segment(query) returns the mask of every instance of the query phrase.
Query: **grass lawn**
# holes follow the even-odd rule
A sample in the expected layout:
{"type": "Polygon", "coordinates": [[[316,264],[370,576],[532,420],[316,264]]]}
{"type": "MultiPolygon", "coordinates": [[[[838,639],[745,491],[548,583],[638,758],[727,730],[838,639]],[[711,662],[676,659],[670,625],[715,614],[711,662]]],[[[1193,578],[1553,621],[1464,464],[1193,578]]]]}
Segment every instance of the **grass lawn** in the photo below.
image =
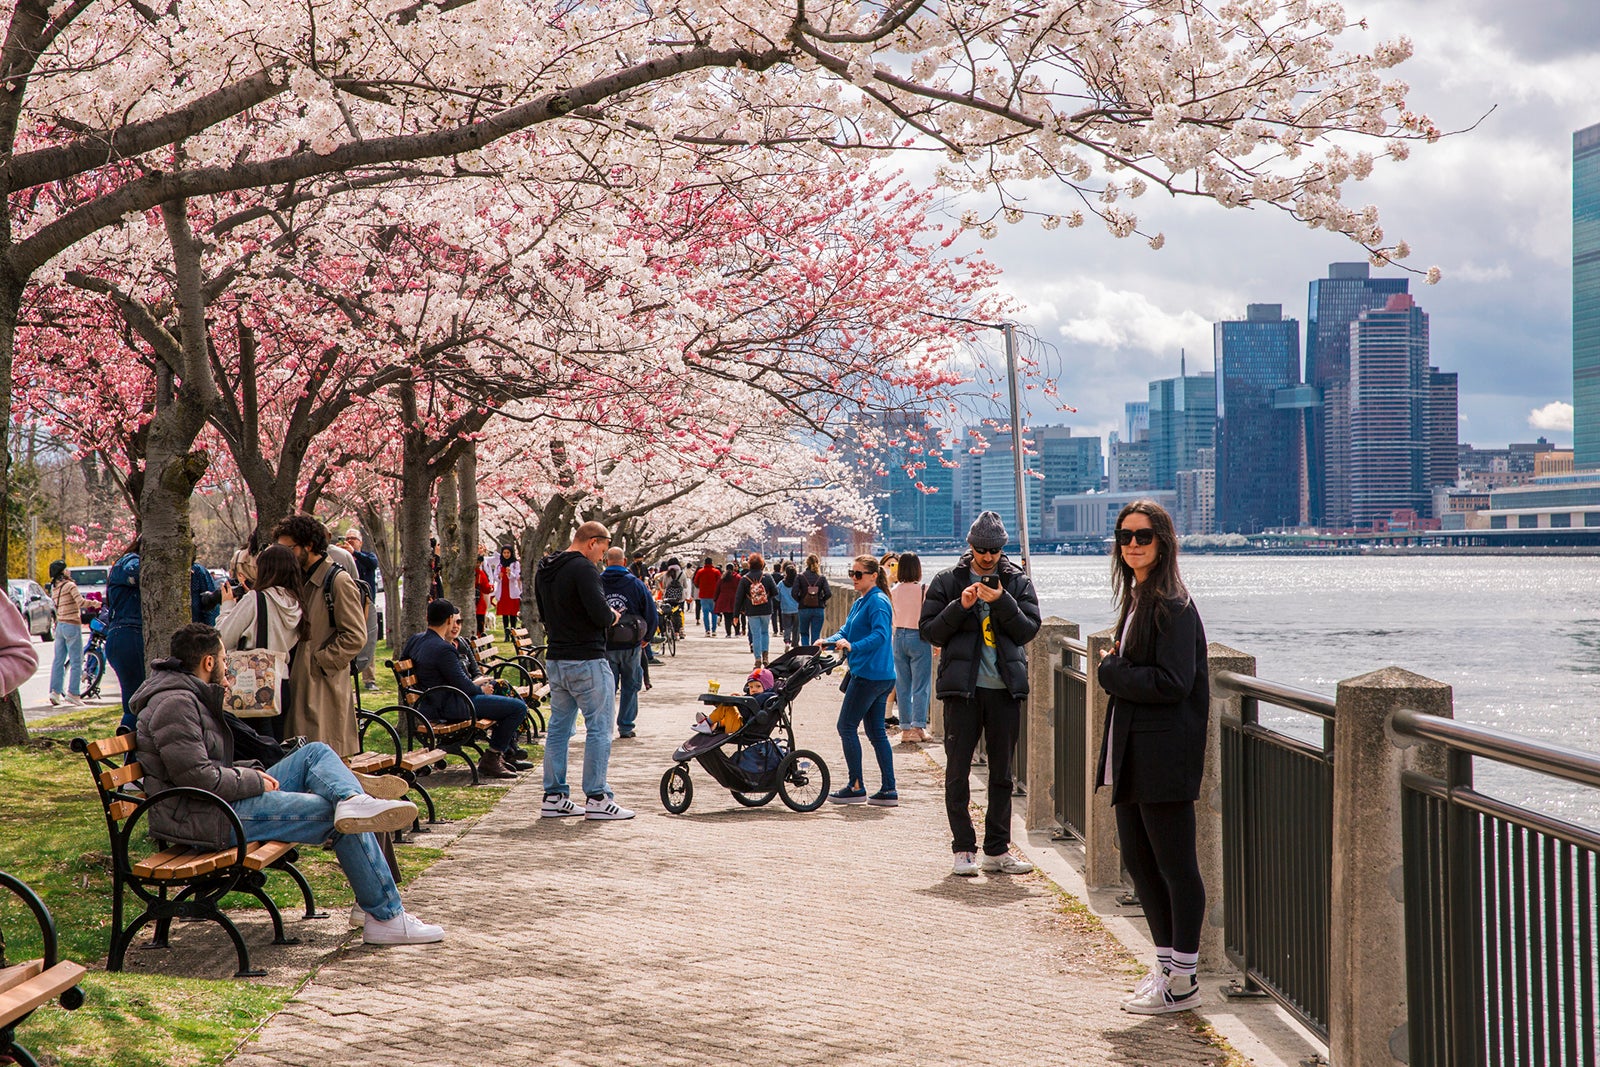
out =
{"type": "MultiPolygon", "coordinates": [[[[29,745],[0,751],[0,868],[30,885],[53,913],[62,955],[91,967],[103,967],[109,941],[110,903],[109,849],[105,819],[84,759],[67,746],[73,737],[111,737],[120,718],[120,707],[79,710],[32,724],[29,745]]],[[[19,1030],[18,1038],[46,1063],[132,1067],[218,1063],[247,1035],[287,1001],[307,976],[278,966],[263,980],[215,981],[160,975],[92,971],[83,984],[87,1003],[70,1014],[54,1004],[35,1013],[19,1030]]],[[[319,908],[336,916],[350,908],[354,898],[331,851],[302,846],[299,865],[314,888],[319,908]]],[[[502,788],[428,784],[443,819],[461,821],[483,814],[504,794],[502,788]]],[[[41,950],[30,914],[9,894],[0,895],[0,930],[5,933],[4,956],[13,961],[38,957],[41,950]]],[[[438,831],[395,849],[406,885],[444,853],[427,842],[448,835],[438,831]]],[[[268,877],[268,889],[289,922],[301,912],[300,894],[290,879],[281,875],[268,877]]],[[[393,676],[379,668],[380,692],[363,694],[362,706],[371,711],[396,702],[393,676]]],[[[228,906],[260,906],[249,897],[234,896],[228,906]]],[[[452,760],[450,779],[465,783],[459,761],[452,760]]],[[[388,652],[380,645],[379,663],[388,652]]]]}

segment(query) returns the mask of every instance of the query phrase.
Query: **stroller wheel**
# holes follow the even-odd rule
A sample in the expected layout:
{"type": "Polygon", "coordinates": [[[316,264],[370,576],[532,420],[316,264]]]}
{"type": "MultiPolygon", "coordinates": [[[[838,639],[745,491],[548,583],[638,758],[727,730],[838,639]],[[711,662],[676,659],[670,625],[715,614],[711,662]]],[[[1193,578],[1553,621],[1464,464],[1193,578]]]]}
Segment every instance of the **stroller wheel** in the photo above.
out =
{"type": "Polygon", "coordinates": [[[746,807],[761,807],[771,802],[777,796],[777,789],[763,793],[744,793],[737,791],[732,791],[732,795],[739,804],[746,807]]]}
{"type": "Polygon", "coordinates": [[[796,812],[809,812],[817,810],[828,797],[830,777],[826,764],[818,754],[808,750],[795,750],[785,757],[778,770],[779,792],[785,804],[796,812]]]}
{"type": "Polygon", "coordinates": [[[687,768],[681,764],[676,764],[662,775],[660,787],[660,795],[664,807],[670,814],[680,814],[688,810],[692,801],[693,787],[687,768]]]}

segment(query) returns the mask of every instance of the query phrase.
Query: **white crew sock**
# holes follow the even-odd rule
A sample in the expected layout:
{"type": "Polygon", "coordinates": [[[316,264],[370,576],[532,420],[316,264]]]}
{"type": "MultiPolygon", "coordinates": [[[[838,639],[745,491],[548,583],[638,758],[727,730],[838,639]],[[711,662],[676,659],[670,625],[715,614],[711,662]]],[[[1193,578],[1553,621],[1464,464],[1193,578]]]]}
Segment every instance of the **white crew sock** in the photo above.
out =
{"type": "Polygon", "coordinates": [[[1197,971],[1198,952],[1190,953],[1172,952],[1170,972],[1175,975],[1194,977],[1197,971]]]}

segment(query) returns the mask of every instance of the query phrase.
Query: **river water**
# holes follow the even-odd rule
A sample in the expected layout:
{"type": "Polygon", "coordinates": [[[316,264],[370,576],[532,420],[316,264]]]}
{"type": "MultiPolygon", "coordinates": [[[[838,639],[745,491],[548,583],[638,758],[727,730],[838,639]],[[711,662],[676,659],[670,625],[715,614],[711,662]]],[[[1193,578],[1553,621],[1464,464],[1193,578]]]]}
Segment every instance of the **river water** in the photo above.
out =
{"type": "MultiPolygon", "coordinates": [[[[1456,717],[1528,737],[1600,752],[1600,557],[1451,556],[1247,557],[1197,554],[1183,557],[1181,570],[1201,613],[1209,639],[1256,656],[1259,676],[1332,696],[1338,681],[1394,664],[1453,686],[1456,717]]],[[[1108,558],[1038,556],[1032,566],[1043,612],[1080,623],[1083,635],[1107,628],[1115,621],[1109,590],[1108,558]]],[[[1477,760],[1477,786],[1484,791],[1584,825],[1600,826],[1600,791],[1477,760]]],[[[1320,723],[1306,716],[1262,714],[1265,723],[1309,739],[1320,739],[1320,723]]],[[[954,561],[935,557],[924,560],[927,575],[954,561]]]]}

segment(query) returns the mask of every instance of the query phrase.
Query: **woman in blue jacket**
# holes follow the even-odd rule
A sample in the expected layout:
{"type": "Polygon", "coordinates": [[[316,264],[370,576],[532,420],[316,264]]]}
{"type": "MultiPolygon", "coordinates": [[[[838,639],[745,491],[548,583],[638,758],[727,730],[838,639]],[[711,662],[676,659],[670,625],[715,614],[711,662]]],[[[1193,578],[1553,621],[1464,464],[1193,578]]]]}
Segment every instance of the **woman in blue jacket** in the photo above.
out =
{"type": "Polygon", "coordinates": [[[892,647],[892,611],[887,578],[875,557],[857,556],[848,572],[858,596],[842,629],[819,642],[825,647],[832,646],[847,655],[850,673],[837,725],[850,778],[845,787],[829,795],[830,801],[841,804],[865,803],[889,808],[898,804],[892,751],[885,724],[886,700],[895,683],[892,647]],[[864,726],[879,764],[883,787],[869,797],[864,787],[859,727],[864,726]]]}

